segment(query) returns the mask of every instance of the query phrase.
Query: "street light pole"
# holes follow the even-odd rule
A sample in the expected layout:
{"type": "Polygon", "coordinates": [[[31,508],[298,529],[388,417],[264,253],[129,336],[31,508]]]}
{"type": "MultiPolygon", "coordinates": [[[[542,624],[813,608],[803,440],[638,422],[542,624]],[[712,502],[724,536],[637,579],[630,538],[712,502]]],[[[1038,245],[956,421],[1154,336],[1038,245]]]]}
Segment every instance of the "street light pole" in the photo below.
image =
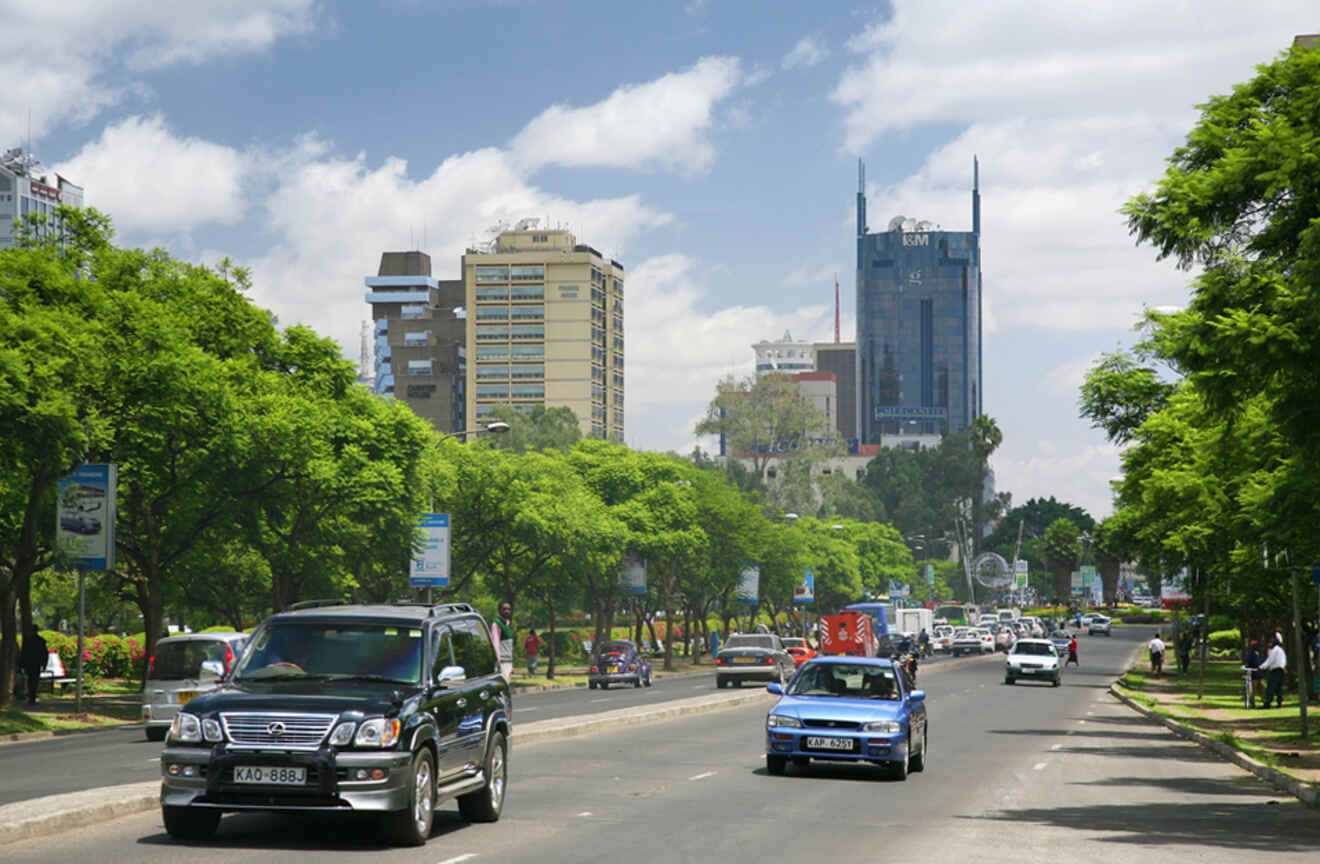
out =
{"type": "MultiPolygon", "coordinates": [[[[450,438],[459,438],[465,445],[467,442],[467,435],[474,434],[492,433],[499,434],[508,432],[511,427],[507,422],[497,420],[483,426],[471,428],[459,431],[442,433],[435,443],[436,447],[450,438]]],[[[432,602],[432,588],[428,585],[425,589],[424,599],[428,607],[432,602]]],[[[430,503],[430,511],[434,513],[435,505],[433,491],[430,503]]]]}

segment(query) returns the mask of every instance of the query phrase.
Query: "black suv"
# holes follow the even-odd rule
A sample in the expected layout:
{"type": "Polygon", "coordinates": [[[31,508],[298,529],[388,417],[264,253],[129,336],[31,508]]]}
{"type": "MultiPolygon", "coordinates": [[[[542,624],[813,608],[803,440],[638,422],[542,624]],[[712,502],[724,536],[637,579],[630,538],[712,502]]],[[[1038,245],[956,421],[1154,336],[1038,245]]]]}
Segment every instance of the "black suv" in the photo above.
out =
{"type": "Polygon", "coordinates": [[[500,673],[488,626],[469,604],[421,605],[413,604],[345,605],[313,601],[292,607],[265,620],[253,634],[234,669],[219,688],[182,706],[161,755],[163,821],[170,836],[197,841],[213,835],[223,812],[249,810],[378,813],[391,843],[420,846],[429,838],[435,806],[455,797],[466,820],[491,822],[500,818],[507,779],[511,708],[508,684],[500,673]]]}

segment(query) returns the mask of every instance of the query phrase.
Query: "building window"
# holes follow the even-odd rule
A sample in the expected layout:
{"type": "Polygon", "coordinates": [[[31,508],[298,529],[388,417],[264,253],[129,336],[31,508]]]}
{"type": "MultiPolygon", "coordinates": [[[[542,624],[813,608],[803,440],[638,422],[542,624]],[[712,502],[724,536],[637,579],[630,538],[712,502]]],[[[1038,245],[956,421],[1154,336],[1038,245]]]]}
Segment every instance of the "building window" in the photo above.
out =
{"type": "Polygon", "coordinates": [[[624,286],[623,282],[617,279],[613,279],[613,287],[615,292],[621,294],[623,291],[624,286]]]}
{"type": "Polygon", "coordinates": [[[532,237],[532,242],[537,243],[544,243],[548,242],[548,234],[534,234],[532,237]]]}
{"type": "Polygon", "coordinates": [[[508,398],[509,394],[509,386],[506,384],[497,385],[491,384],[477,384],[475,394],[477,399],[485,399],[508,398]]]}
{"type": "Polygon", "coordinates": [[[506,364],[478,364],[476,372],[476,379],[507,379],[509,375],[509,366],[506,364]]]}
{"type": "Polygon", "coordinates": [[[621,406],[624,404],[624,394],[620,391],[616,391],[614,394],[614,404],[621,406]]]}
{"type": "Polygon", "coordinates": [[[623,330],[623,320],[621,316],[615,315],[612,320],[613,326],[616,330],[623,330]]]}
{"type": "Polygon", "coordinates": [[[478,285],[475,291],[475,297],[477,301],[507,301],[509,298],[509,288],[505,285],[478,285]]]}
{"type": "Polygon", "coordinates": [[[512,398],[517,399],[544,399],[545,395],[545,384],[519,384],[512,387],[512,398]]]}
{"type": "Polygon", "coordinates": [[[515,359],[543,359],[545,356],[545,345],[517,345],[512,347],[512,357],[515,359]]]}
{"type": "Polygon", "coordinates": [[[407,366],[407,374],[411,376],[424,375],[429,375],[433,374],[433,360],[429,359],[423,360],[409,360],[407,366]]]}
{"type": "Polygon", "coordinates": [[[594,384],[592,386],[592,397],[603,402],[605,399],[605,387],[594,384]]]}
{"type": "Polygon", "coordinates": [[[516,265],[511,268],[512,281],[516,282],[521,281],[525,282],[532,281],[544,281],[545,275],[545,267],[541,264],[535,265],[516,265]]]}
{"type": "Polygon", "coordinates": [[[613,382],[615,386],[622,387],[624,386],[624,375],[616,371],[613,375],[613,382]]]}
{"type": "Polygon", "coordinates": [[[542,364],[517,364],[512,366],[511,373],[513,379],[541,379],[545,377],[545,366],[542,364]]]}
{"type": "Polygon", "coordinates": [[[475,279],[477,283],[484,282],[509,281],[509,268],[506,266],[477,266],[475,269],[475,279]]]}
{"type": "Polygon", "coordinates": [[[613,413],[613,422],[617,425],[622,425],[624,422],[624,411],[615,410],[613,413]]]}
{"type": "Polygon", "coordinates": [[[406,319],[420,319],[425,317],[426,311],[426,306],[419,304],[408,304],[402,306],[400,314],[401,318],[406,319]]]}
{"type": "Polygon", "coordinates": [[[599,288],[593,286],[592,291],[592,299],[593,303],[599,304],[603,305],[605,300],[604,291],[599,288]]]}
{"type": "Polygon", "coordinates": [[[476,407],[476,417],[479,418],[490,416],[493,412],[494,406],[479,404],[476,407]]]}
{"type": "Polygon", "coordinates": [[[592,342],[604,346],[604,330],[593,326],[591,332],[592,342]]]}
{"type": "Polygon", "coordinates": [[[423,346],[429,343],[431,334],[429,330],[426,331],[415,331],[405,332],[404,337],[404,345],[413,347],[418,346],[423,346]]]}
{"type": "Polygon", "coordinates": [[[417,385],[409,384],[406,389],[406,397],[409,399],[428,399],[432,398],[436,389],[435,385],[417,385]]]}
{"type": "Polygon", "coordinates": [[[517,306],[513,307],[511,317],[514,320],[543,320],[545,316],[544,306],[540,305],[529,305],[527,306],[517,306]]]}
{"type": "Polygon", "coordinates": [[[509,313],[507,307],[499,306],[493,307],[479,307],[476,311],[476,320],[481,321],[507,321],[509,317],[509,313]]]}
{"type": "Polygon", "coordinates": [[[480,361],[483,360],[490,360],[507,359],[509,355],[509,346],[481,346],[476,348],[476,359],[480,361]]]}
{"type": "Polygon", "coordinates": [[[478,325],[476,329],[476,339],[481,340],[506,339],[509,337],[509,328],[504,326],[482,326],[478,325]]]}
{"type": "Polygon", "coordinates": [[[515,285],[511,290],[512,299],[516,301],[527,300],[544,300],[544,285],[515,285]]]}
{"type": "Polygon", "coordinates": [[[615,350],[620,351],[624,350],[624,340],[622,336],[616,334],[613,339],[613,346],[615,350]]]}
{"type": "Polygon", "coordinates": [[[513,339],[545,339],[545,330],[544,326],[515,326],[508,329],[513,339]]]}

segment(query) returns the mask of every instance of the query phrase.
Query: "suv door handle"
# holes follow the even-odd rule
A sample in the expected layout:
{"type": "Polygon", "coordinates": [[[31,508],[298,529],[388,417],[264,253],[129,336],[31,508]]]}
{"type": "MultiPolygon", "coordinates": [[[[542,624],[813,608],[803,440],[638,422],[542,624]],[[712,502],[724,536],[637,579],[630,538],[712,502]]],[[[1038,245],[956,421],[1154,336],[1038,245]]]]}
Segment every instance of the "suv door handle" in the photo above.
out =
{"type": "Polygon", "coordinates": [[[466,698],[460,697],[456,703],[459,708],[462,708],[466,706],[467,702],[466,698]]]}

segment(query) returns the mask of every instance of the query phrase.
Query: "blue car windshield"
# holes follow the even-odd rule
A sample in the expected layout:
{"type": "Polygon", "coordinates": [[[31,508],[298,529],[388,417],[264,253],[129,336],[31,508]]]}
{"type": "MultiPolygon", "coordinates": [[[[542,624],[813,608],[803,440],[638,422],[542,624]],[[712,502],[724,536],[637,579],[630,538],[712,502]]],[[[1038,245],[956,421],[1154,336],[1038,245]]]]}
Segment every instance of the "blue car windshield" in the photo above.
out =
{"type": "Polygon", "coordinates": [[[804,666],[794,680],[789,690],[789,695],[833,697],[863,699],[898,700],[901,694],[893,668],[862,664],[834,663],[818,663],[804,666]]]}

